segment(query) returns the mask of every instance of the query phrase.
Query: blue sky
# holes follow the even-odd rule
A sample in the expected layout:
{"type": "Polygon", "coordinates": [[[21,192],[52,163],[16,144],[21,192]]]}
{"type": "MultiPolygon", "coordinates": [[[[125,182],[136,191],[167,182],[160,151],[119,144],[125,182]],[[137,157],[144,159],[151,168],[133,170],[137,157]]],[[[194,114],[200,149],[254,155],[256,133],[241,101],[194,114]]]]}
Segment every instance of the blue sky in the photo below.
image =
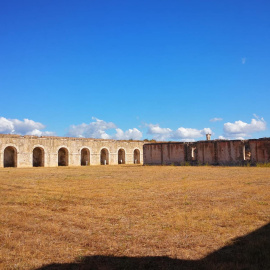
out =
{"type": "Polygon", "coordinates": [[[28,1],[0,0],[0,133],[95,137],[99,138],[176,140],[183,141],[205,139],[205,133],[212,132],[212,138],[249,138],[270,137],[268,125],[270,121],[269,105],[270,95],[270,1],[200,1],[191,0],[121,1],[86,0],[28,1]]]}

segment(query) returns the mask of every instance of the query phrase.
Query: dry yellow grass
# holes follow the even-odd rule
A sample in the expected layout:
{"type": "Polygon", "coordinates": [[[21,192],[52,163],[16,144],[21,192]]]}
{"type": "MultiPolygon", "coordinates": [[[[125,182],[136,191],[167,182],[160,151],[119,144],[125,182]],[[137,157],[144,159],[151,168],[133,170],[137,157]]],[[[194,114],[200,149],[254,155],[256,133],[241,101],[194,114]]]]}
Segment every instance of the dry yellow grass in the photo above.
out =
{"type": "MultiPolygon", "coordinates": [[[[270,168],[215,167],[133,166],[103,166],[19,169],[10,168],[0,169],[0,269],[36,269],[50,264],[46,269],[64,269],[71,267],[86,269],[119,269],[132,269],[136,266],[141,269],[154,268],[167,269],[168,265],[177,270],[183,263],[183,269],[204,265],[207,269],[213,267],[214,263],[204,260],[225,246],[234,246],[236,237],[244,236],[269,223],[270,219],[270,168]],[[142,261],[149,256],[157,262],[142,261]],[[131,260],[135,257],[143,259],[139,263],[131,260]],[[159,256],[165,256],[163,261],[158,261],[159,256]],[[125,261],[120,261],[123,256],[127,257],[125,261]],[[189,265],[192,261],[201,263],[189,265]],[[97,255],[103,257],[91,257],[97,255]]],[[[233,262],[225,258],[227,264],[222,261],[215,262],[220,268],[250,269],[259,266],[251,262],[258,259],[253,257],[251,261],[233,262]]],[[[270,249],[267,243],[269,239],[269,230],[261,237],[263,242],[252,248],[263,248],[270,256],[270,249]]],[[[263,260],[262,269],[269,266],[269,260],[265,257],[264,250],[258,256],[263,260]]]]}

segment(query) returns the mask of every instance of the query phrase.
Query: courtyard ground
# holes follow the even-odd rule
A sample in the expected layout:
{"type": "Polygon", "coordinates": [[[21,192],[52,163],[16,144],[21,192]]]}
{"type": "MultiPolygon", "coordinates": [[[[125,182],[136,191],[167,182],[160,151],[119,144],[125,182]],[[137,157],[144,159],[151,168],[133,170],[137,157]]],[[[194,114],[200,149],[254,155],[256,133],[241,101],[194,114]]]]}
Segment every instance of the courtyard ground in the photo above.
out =
{"type": "Polygon", "coordinates": [[[117,166],[96,166],[45,168],[0,168],[0,269],[227,269],[270,269],[270,168],[246,167],[215,167],[209,166],[195,167],[121,165],[117,166]]]}

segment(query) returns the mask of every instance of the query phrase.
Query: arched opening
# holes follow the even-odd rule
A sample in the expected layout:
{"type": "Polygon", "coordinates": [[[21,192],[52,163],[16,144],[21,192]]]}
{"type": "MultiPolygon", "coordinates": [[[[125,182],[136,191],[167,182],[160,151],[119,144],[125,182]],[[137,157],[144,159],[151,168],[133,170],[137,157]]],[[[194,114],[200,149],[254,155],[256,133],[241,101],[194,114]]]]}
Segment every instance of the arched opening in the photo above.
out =
{"type": "Polygon", "coordinates": [[[243,159],[249,161],[251,160],[251,151],[249,145],[244,145],[243,148],[243,159]]]}
{"type": "Polygon", "coordinates": [[[191,158],[194,162],[197,158],[196,147],[192,147],[191,150],[191,158]]]}
{"type": "Polygon", "coordinates": [[[140,164],[140,151],[137,149],[135,149],[134,152],[134,164],[140,164]]]}
{"type": "Polygon", "coordinates": [[[90,165],[90,153],[89,149],[85,148],[84,147],[81,151],[81,166],[85,166],[90,165]]]}
{"type": "Polygon", "coordinates": [[[100,156],[100,164],[103,165],[109,165],[109,153],[107,149],[105,148],[104,147],[101,151],[100,156]]]}
{"type": "Polygon", "coordinates": [[[17,167],[17,151],[15,147],[9,146],[5,148],[4,153],[4,167],[17,167]]]}
{"type": "Polygon", "coordinates": [[[58,166],[68,166],[68,150],[65,148],[60,148],[58,151],[58,166]]]}
{"type": "Polygon", "coordinates": [[[35,147],[33,150],[33,167],[44,167],[44,150],[40,147],[35,147]]]}
{"type": "Polygon", "coordinates": [[[125,150],[123,149],[119,149],[118,152],[118,164],[125,164],[125,150]]]}

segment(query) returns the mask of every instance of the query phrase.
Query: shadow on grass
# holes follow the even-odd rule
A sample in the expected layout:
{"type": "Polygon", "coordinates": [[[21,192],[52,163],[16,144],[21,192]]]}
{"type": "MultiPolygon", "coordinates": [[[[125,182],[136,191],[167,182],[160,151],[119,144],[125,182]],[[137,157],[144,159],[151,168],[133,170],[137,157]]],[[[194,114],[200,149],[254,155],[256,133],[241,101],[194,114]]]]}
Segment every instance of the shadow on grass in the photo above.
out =
{"type": "Polygon", "coordinates": [[[88,256],[84,257],[78,262],[63,264],[51,264],[37,269],[39,270],[74,269],[94,269],[101,270],[136,269],[140,270],[151,269],[161,270],[174,269],[222,269],[226,270],[231,269],[252,269],[256,270],[261,269],[270,269],[270,222],[268,224],[245,236],[234,239],[231,244],[224,247],[212,253],[200,260],[188,260],[172,259],[168,257],[124,257],[102,256],[88,256]]]}

